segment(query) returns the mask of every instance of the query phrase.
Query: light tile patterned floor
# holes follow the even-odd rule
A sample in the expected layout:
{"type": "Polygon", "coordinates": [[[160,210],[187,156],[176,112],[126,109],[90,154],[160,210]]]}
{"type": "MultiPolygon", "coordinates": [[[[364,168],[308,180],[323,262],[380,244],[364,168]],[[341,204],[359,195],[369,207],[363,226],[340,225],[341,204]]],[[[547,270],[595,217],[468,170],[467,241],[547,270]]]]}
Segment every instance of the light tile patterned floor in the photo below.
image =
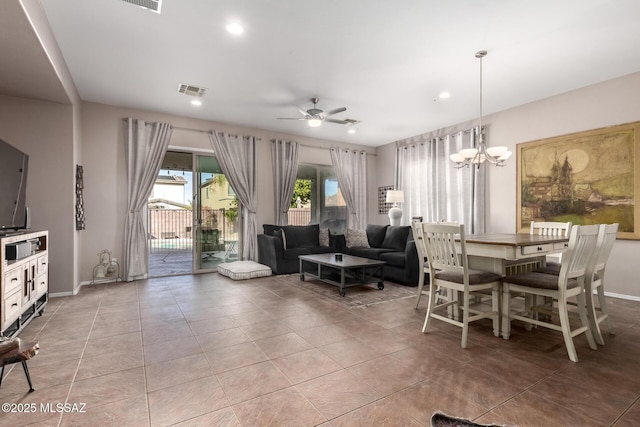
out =
{"type": "Polygon", "coordinates": [[[36,391],[29,394],[22,369],[15,365],[7,371],[0,392],[0,402],[22,408],[23,413],[0,413],[0,427],[29,425],[48,426],[315,426],[428,426],[431,414],[437,410],[487,423],[526,426],[640,426],[640,302],[608,299],[617,335],[605,334],[606,346],[590,351],[584,337],[575,339],[580,360],[576,365],[568,360],[560,334],[540,329],[528,332],[515,326],[510,341],[492,336],[489,321],[471,328],[468,349],[460,349],[460,330],[435,320],[429,334],[420,331],[426,309],[414,310],[412,298],[350,309],[274,276],[237,283],[215,274],[176,276],[145,281],[84,287],[77,296],[52,299],[43,317],[35,319],[20,336],[40,341],[42,351],[28,363],[36,391]],[[47,403],[85,404],[83,413],[43,411],[47,403]],[[24,408],[36,408],[35,412],[24,414],[24,408]]]}

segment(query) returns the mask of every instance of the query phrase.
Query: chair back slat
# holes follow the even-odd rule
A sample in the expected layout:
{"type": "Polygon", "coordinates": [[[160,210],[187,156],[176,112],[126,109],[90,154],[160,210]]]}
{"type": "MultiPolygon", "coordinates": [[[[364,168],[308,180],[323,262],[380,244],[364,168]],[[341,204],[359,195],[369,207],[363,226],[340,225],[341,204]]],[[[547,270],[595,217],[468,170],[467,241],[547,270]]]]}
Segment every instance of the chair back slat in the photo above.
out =
{"type": "Polygon", "coordinates": [[[567,279],[583,277],[586,273],[587,268],[589,267],[595,250],[599,229],[599,225],[590,225],[586,226],[572,226],[568,249],[562,258],[561,267],[559,278],[559,286],[563,286],[566,288],[567,279]]]}
{"type": "Polygon", "coordinates": [[[413,236],[417,251],[420,264],[422,265],[427,257],[427,254],[423,237],[421,229],[421,222],[414,222],[411,224],[413,236]]]}
{"type": "Polygon", "coordinates": [[[421,223],[420,225],[430,267],[436,270],[443,270],[464,272],[464,266],[461,260],[466,258],[466,250],[464,246],[464,241],[465,237],[463,224],[458,225],[437,223],[421,223]],[[462,247],[461,253],[459,256],[456,246],[457,239],[462,247]]]}
{"type": "Polygon", "coordinates": [[[565,237],[569,237],[572,226],[572,222],[538,222],[532,221],[530,225],[530,234],[543,235],[565,237]]]}
{"type": "Polygon", "coordinates": [[[593,263],[593,271],[596,272],[603,270],[607,262],[614,244],[616,240],[619,224],[615,223],[616,224],[601,224],[600,227],[593,263]]]}

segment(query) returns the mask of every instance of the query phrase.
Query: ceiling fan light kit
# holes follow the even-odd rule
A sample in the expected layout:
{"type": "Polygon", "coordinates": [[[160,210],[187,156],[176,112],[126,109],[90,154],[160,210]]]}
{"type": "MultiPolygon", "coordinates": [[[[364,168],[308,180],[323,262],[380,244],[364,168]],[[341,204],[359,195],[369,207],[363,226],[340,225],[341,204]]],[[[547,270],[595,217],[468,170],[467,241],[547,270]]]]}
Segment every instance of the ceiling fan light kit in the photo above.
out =
{"type": "Polygon", "coordinates": [[[473,148],[463,149],[456,153],[450,155],[450,160],[454,162],[457,168],[468,167],[474,165],[479,168],[481,163],[488,162],[496,166],[503,167],[506,161],[512,154],[506,146],[487,147],[484,138],[484,129],[482,125],[482,59],[487,55],[487,51],[483,50],[476,52],[475,57],[480,59],[480,108],[479,131],[479,140],[477,148],[473,148]]]}

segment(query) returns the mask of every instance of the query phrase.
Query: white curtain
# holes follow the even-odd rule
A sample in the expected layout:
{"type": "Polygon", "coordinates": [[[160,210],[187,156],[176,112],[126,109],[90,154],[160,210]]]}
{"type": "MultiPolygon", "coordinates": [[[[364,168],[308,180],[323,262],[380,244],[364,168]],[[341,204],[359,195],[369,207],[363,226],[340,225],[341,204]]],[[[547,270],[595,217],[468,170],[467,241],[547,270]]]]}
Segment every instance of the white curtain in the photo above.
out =
{"type": "Polygon", "coordinates": [[[344,149],[336,147],[332,147],[330,151],[333,165],[341,192],[347,206],[347,212],[348,216],[347,227],[357,229],[365,229],[367,222],[367,206],[366,202],[367,184],[367,165],[366,152],[344,149]]]}
{"type": "Polygon", "coordinates": [[[292,142],[277,140],[271,140],[271,152],[273,168],[276,224],[281,225],[288,225],[288,213],[297,175],[299,144],[296,142],[292,142]]]}
{"type": "Polygon", "coordinates": [[[241,206],[243,223],[242,230],[242,259],[249,260],[257,260],[257,227],[256,214],[257,204],[255,166],[255,148],[256,138],[251,136],[233,135],[221,132],[212,131],[209,135],[214,152],[222,171],[228,180],[236,194],[241,206]]]}
{"type": "Polygon", "coordinates": [[[404,191],[405,202],[402,207],[404,212],[401,223],[409,224],[412,217],[421,216],[424,221],[456,221],[464,224],[468,234],[485,232],[485,196],[484,191],[487,164],[479,167],[456,169],[455,164],[449,159],[450,155],[462,149],[476,146],[478,128],[473,128],[465,130],[449,132],[443,131],[419,136],[399,142],[396,151],[396,188],[404,191]]]}
{"type": "Polygon", "coordinates": [[[127,281],[132,281],[138,278],[146,278],[148,274],[148,262],[147,231],[145,226],[144,213],[147,201],[157,177],[173,131],[168,123],[147,123],[142,120],[128,118],[126,122],[126,134],[125,143],[127,170],[127,214],[125,219],[124,242],[123,277],[127,281]]]}

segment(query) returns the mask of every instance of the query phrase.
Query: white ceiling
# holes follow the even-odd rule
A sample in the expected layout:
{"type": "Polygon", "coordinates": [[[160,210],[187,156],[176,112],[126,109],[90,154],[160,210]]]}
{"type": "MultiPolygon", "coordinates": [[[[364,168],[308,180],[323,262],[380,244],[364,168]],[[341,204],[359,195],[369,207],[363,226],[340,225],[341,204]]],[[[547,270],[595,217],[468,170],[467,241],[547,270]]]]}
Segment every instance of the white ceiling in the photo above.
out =
{"type": "Polygon", "coordinates": [[[480,49],[489,51],[484,61],[484,115],[617,77],[640,71],[640,0],[455,0],[331,0],[311,1],[289,0],[163,0],[161,15],[118,0],[40,0],[43,6],[82,100],[119,106],[130,107],[338,141],[377,146],[476,118],[479,114],[479,60],[473,55],[480,49]],[[347,126],[325,122],[321,128],[311,129],[303,121],[281,120],[277,117],[301,117],[296,105],[311,109],[309,98],[319,96],[321,109],[348,108],[334,118],[359,120],[356,135],[347,135],[347,126]],[[177,93],[179,82],[208,88],[200,108],[190,106],[191,97],[177,93]],[[242,36],[227,35],[224,26],[234,19],[247,28],[242,36]],[[446,89],[452,96],[440,101],[438,94],[446,89]]]}

